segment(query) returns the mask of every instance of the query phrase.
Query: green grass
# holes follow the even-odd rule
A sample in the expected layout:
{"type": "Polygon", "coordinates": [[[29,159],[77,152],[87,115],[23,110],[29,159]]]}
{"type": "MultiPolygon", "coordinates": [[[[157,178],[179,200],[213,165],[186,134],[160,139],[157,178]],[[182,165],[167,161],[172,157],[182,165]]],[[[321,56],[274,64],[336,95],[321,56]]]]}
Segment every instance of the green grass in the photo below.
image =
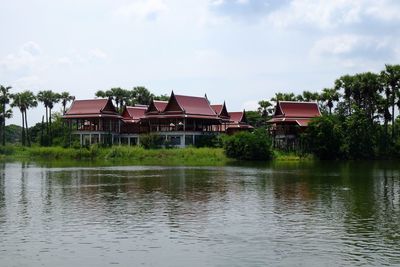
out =
{"type": "Polygon", "coordinates": [[[116,146],[109,148],[104,148],[96,146],[92,146],[89,148],[73,148],[51,147],[30,147],[8,146],[0,150],[1,159],[27,160],[40,161],[47,160],[51,161],[56,160],[101,161],[116,161],[124,163],[151,165],[191,165],[195,166],[216,165],[224,165],[229,161],[221,148],[190,148],[180,149],[176,148],[172,149],[146,149],[139,147],[116,146]]]}
{"type": "Polygon", "coordinates": [[[277,161],[293,162],[298,161],[308,161],[313,160],[313,156],[310,154],[306,154],[304,155],[293,152],[281,152],[283,151],[274,150],[274,160],[277,161]]]}
{"type": "MultiPolygon", "coordinates": [[[[88,148],[39,147],[35,146],[31,147],[11,146],[0,147],[0,160],[13,160],[36,161],[46,162],[65,161],[75,162],[85,164],[98,161],[110,163],[142,165],[176,165],[199,166],[221,166],[229,163],[234,164],[238,161],[227,158],[222,148],[196,148],[190,147],[183,149],[176,148],[170,149],[145,149],[140,147],[117,146],[109,148],[104,148],[95,145],[88,148]]],[[[294,162],[309,161],[313,159],[310,155],[303,156],[293,153],[287,153],[278,151],[274,151],[274,162],[294,162]]]]}

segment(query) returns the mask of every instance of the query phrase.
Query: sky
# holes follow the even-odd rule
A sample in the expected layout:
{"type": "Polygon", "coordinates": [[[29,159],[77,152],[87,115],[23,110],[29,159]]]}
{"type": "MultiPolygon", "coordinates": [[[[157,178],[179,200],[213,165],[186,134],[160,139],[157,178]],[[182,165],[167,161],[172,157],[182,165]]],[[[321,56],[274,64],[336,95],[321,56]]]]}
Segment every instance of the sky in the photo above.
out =
{"type": "MultiPolygon", "coordinates": [[[[169,94],[173,89],[176,94],[200,96],[206,94],[212,103],[226,102],[228,111],[255,110],[259,100],[272,98],[276,92],[320,91],[324,88],[333,86],[334,80],[345,74],[382,70],[385,64],[399,64],[400,57],[400,1],[394,0],[203,0],[0,0],[0,84],[13,87],[12,92],[30,90],[36,93],[41,90],[68,91],[78,99],[93,98],[96,91],[119,87],[130,89],[136,86],[144,86],[156,94],[169,94]]],[[[40,103],[38,107],[27,113],[30,125],[40,121],[45,109],[40,103]]],[[[14,110],[14,116],[6,124],[20,124],[19,110],[14,110]]],[[[62,110],[58,104],[54,110],[62,110]]]]}

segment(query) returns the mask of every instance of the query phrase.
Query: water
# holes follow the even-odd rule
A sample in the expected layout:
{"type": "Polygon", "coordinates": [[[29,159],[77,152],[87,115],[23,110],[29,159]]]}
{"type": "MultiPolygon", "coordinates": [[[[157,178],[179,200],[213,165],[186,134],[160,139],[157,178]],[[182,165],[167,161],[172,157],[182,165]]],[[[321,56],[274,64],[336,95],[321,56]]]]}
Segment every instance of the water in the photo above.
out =
{"type": "Polygon", "coordinates": [[[267,166],[185,167],[118,166],[104,167],[48,167],[31,163],[4,163],[0,165],[0,266],[210,266],[309,266],[400,265],[400,163],[330,163],[278,164],[267,166]]]}

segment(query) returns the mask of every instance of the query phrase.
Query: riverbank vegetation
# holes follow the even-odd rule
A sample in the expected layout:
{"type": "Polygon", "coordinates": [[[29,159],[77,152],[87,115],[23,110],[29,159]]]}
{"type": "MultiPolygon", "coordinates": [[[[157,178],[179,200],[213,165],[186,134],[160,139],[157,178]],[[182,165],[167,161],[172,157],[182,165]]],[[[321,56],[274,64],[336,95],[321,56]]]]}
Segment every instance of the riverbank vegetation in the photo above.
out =
{"type": "MultiPolygon", "coordinates": [[[[400,107],[400,65],[388,65],[379,73],[368,72],[341,76],[333,84],[332,88],[325,88],[318,92],[305,91],[297,96],[289,91],[276,93],[273,98],[259,101],[259,108],[255,111],[247,111],[246,117],[249,123],[257,129],[252,133],[239,133],[235,135],[216,138],[208,135],[197,143],[202,147],[214,147],[215,150],[200,149],[190,148],[182,150],[169,148],[169,144],[159,144],[157,136],[144,136],[141,141],[141,147],[130,148],[122,147],[98,147],[80,148],[78,142],[74,143],[70,136],[70,131],[61,118],[69,103],[75,98],[67,92],[57,93],[50,91],[41,91],[36,95],[29,91],[11,93],[11,86],[0,86],[0,137],[2,145],[1,153],[31,157],[35,156],[57,158],[65,157],[73,159],[92,158],[131,158],[136,159],[158,157],[164,158],[171,157],[171,161],[202,161],[201,156],[208,157],[207,153],[214,155],[204,161],[219,160],[223,162],[229,158],[241,160],[267,160],[284,155],[288,158],[311,154],[320,159],[375,159],[400,158],[400,120],[398,115],[400,107]],[[299,137],[302,145],[291,151],[274,151],[272,147],[272,138],[269,134],[268,120],[273,116],[274,104],[281,100],[292,101],[316,101],[323,116],[312,120],[307,129],[299,137]],[[46,113],[41,122],[29,127],[27,114],[30,109],[37,107],[40,102],[44,108],[46,113]],[[16,107],[21,111],[22,126],[10,125],[6,126],[5,121],[13,115],[10,107],[16,107]],[[52,112],[56,103],[63,105],[61,112],[52,112]],[[18,143],[22,146],[8,146],[18,143]],[[34,146],[29,149],[24,147],[34,146]]],[[[144,87],[135,87],[131,90],[119,88],[96,92],[96,97],[110,97],[120,111],[124,105],[148,104],[151,99],[167,100],[168,96],[164,95],[156,96],[144,87]]]]}

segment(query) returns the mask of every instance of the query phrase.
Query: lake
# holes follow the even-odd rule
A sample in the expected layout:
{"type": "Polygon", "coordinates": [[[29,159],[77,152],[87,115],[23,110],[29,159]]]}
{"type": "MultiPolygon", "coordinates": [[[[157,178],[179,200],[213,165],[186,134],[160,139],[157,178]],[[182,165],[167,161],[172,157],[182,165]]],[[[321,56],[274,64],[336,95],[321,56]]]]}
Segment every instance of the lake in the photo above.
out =
{"type": "Polygon", "coordinates": [[[89,167],[67,164],[9,162],[0,164],[0,266],[211,266],[309,266],[400,265],[400,162],[381,162],[343,163],[337,162],[277,163],[261,166],[183,167],[145,166],[120,166],[93,164],[89,167]]]}

